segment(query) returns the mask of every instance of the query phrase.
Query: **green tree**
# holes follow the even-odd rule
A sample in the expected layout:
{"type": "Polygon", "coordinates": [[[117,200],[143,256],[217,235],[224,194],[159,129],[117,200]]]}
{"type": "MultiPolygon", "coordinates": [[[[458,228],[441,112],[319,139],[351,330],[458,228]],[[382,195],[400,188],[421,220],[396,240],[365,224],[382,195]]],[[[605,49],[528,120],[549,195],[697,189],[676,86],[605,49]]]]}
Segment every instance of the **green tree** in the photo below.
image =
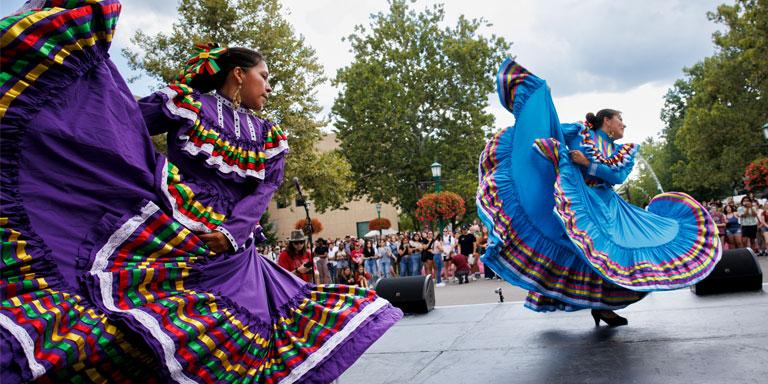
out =
{"type": "Polygon", "coordinates": [[[647,140],[641,148],[642,154],[656,173],[661,184],[665,190],[677,191],[684,190],[681,184],[675,176],[680,173],[674,169],[688,163],[684,153],[677,145],[677,135],[684,121],[686,109],[686,101],[692,96],[692,91],[689,78],[676,81],[672,88],[667,92],[664,98],[664,105],[661,112],[661,118],[665,125],[662,131],[661,140],[647,140]]]}
{"type": "MultiPolygon", "coordinates": [[[[286,178],[299,177],[310,192],[310,197],[319,211],[339,207],[347,202],[353,186],[349,164],[336,153],[318,153],[314,147],[321,135],[319,128],[325,125],[326,121],[318,121],[314,116],[322,110],[315,99],[316,87],[326,80],[314,51],[293,29],[283,16],[279,0],[180,0],[178,8],[179,15],[170,34],[149,35],[139,30],[130,40],[135,45],[123,51],[132,69],[139,70],[157,80],[159,86],[173,80],[191,53],[193,43],[213,41],[225,46],[243,46],[257,49],[267,58],[273,92],[263,116],[279,123],[289,135],[290,150],[286,170],[286,178]]],[[[278,198],[286,202],[294,194],[289,182],[278,193],[278,198]]]]}
{"type": "Polygon", "coordinates": [[[624,185],[619,188],[619,193],[623,195],[628,202],[643,208],[654,196],[669,188],[663,184],[661,180],[660,169],[652,164],[660,162],[659,157],[664,157],[666,146],[664,140],[655,140],[652,138],[647,138],[641,145],[640,153],[635,164],[635,171],[632,176],[624,185]],[[655,174],[658,178],[653,178],[655,174]],[[660,189],[658,184],[662,184],[660,189]]]}
{"type": "Polygon", "coordinates": [[[443,183],[447,189],[458,193],[469,203],[467,209],[474,213],[477,158],[485,142],[484,128],[492,127],[495,119],[486,110],[489,93],[494,91],[494,74],[498,66],[509,53],[510,44],[498,36],[484,37],[478,31],[487,23],[483,20],[460,18],[454,26],[444,26],[445,11],[441,4],[416,13],[405,0],[391,0],[388,12],[372,15],[369,27],[358,25],[348,38],[354,54],[353,62],[338,71],[335,82],[341,89],[333,106],[333,113],[343,155],[348,159],[356,176],[356,194],[367,196],[369,200],[394,203],[412,217],[418,199],[426,192],[432,192],[430,164],[435,161],[441,162],[443,183]]]}
{"type": "Polygon", "coordinates": [[[266,238],[266,244],[271,245],[275,245],[277,242],[277,235],[274,228],[274,224],[270,220],[271,216],[269,210],[266,210],[260,219],[259,223],[262,228],[262,233],[266,238]]]}
{"type": "Polygon", "coordinates": [[[768,35],[768,0],[738,0],[732,5],[720,5],[715,12],[709,14],[710,19],[726,26],[725,30],[716,32],[713,36],[717,49],[716,54],[685,70],[690,91],[685,95],[683,119],[672,143],[682,151],[684,159],[676,162],[672,166],[674,182],[702,198],[719,197],[734,188],[742,189],[743,185],[742,179],[746,165],[753,160],[768,153],[760,128],[768,121],[768,35]]]}

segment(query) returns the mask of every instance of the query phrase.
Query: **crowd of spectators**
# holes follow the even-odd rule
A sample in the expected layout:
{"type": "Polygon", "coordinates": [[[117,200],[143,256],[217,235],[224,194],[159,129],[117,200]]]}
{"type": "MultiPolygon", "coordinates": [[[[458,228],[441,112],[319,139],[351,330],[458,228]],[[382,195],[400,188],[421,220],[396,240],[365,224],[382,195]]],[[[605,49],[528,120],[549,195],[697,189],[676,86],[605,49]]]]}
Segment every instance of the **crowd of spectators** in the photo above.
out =
{"type": "MultiPolygon", "coordinates": [[[[477,220],[471,225],[463,225],[455,232],[449,227],[435,233],[431,230],[407,232],[372,238],[357,238],[351,235],[331,240],[318,238],[313,245],[315,279],[318,284],[329,284],[333,283],[371,287],[381,278],[400,276],[431,275],[437,287],[443,287],[447,283],[465,284],[481,278],[481,271],[487,280],[497,278],[492,270],[484,267],[480,261],[488,240],[488,231],[477,220]]],[[[285,269],[306,281],[312,281],[312,266],[307,239],[301,231],[293,231],[289,239],[278,241],[276,245],[261,247],[261,253],[285,269]]]]}
{"type": "Polygon", "coordinates": [[[705,204],[718,228],[721,240],[725,249],[742,248],[750,248],[759,256],[768,256],[768,201],[760,202],[751,192],[737,200],[732,197],[725,199],[725,201],[711,200],[705,204]]]}
{"type": "MultiPolygon", "coordinates": [[[[411,231],[373,238],[360,238],[350,235],[328,241],[319,237],[312,246],[314,265],[311,261],[307,238],[301,231],[293,231],[289,239],[278,241],[274,246],[265,246],[260,249],[262,254],[305,281],[312,282],[313,272],[318,284],[329,284],[333,283],[371,287],[381,278],[400,276],[431,275],[437,287],[443,287],[448,282],[463,284],[480,278],[481,271],[487,280],[496,278],[492,269],[483,267],[479,259],[484,252],[488,238],[487,229],[476,220],[471,226],[463,224],[457,232],[448,227],[440,231],[411,231]]],[[[768,256],[768,200],[760,201],[751,193],[739,198],[730,197],[723,200],[711,200],[704,203],[717,226],[724,249],[750,248],[759,256],[768,256]]]]}

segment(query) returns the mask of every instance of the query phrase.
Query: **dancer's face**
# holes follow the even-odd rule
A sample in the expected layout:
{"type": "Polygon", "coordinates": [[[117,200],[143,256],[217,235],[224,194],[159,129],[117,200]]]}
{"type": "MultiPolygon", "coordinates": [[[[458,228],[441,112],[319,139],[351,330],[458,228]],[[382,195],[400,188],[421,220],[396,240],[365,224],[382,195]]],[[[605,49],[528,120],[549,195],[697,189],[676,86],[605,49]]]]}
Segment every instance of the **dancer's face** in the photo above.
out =
{"type": "Polygon", "coordinates": [[[242,80],[241,96],[242,104],[246,107],[255,110],[262,110],[272,90],[268,80],[269,78],[269,71],[266,62],[262,60],[258,65],[248,68],[242,68],[240,77],[242,80]]]}
{"type": "Polygon", "coordinates": [[[611,119],[606,118],[603,124],[603,128],[605,132],[612,136],[613,139],[616,140],[623,138],[626,126],[623,122],[621,114],[617,114],[610,118],[611,119]]]}

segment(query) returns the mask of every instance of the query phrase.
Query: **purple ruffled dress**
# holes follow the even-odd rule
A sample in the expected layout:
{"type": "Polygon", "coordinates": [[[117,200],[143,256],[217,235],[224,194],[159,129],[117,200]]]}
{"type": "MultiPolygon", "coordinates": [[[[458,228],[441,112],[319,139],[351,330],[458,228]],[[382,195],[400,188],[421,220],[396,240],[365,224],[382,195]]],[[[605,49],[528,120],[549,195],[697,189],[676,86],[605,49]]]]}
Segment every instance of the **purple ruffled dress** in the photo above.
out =
{"type": "Polygon", "coordinates": [[[119,1],[48,1],[0,21],[3,49],[0,109],[1,144],[0,227],[2,258],[0,269],[0,335],[2,382],[38,381],[125,382],[332,382],[403,314],[371,291],[349,286],[307,284],[255,252],[261,236],[257,222],[283,178],[287,138],[278,126],[241,109],[236,111],[221,95],[197,93],[183,85],[172,85],[136,103],[107,53],[120,9],[119,1]],[[224,233],[236,251],[215,256],[194,233],[215,231],[224,233]],[[167,131],[170,151],[167,158],[154,152],[149,135],[167,131]]]}

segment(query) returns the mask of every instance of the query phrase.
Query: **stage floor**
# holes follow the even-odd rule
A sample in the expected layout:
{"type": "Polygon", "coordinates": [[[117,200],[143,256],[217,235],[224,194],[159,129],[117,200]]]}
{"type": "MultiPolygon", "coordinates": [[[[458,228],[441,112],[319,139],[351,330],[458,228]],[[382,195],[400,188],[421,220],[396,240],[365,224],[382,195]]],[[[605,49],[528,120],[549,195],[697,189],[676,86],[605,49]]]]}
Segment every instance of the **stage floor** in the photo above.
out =
{"type": "Polygon", "coordinates": [[[615,328],[595,327],[589,312],[539,314],[523,308],[521,302],[438,307],[427,315],[408,315],[386,333],[339,379],[339,384],[410,383],[612,383],[768,383],[768,292],[730,294],[700,297],[685,289],[672,292],[654,293],[619,313],[629,319],[629,326],[615,328]]]}

